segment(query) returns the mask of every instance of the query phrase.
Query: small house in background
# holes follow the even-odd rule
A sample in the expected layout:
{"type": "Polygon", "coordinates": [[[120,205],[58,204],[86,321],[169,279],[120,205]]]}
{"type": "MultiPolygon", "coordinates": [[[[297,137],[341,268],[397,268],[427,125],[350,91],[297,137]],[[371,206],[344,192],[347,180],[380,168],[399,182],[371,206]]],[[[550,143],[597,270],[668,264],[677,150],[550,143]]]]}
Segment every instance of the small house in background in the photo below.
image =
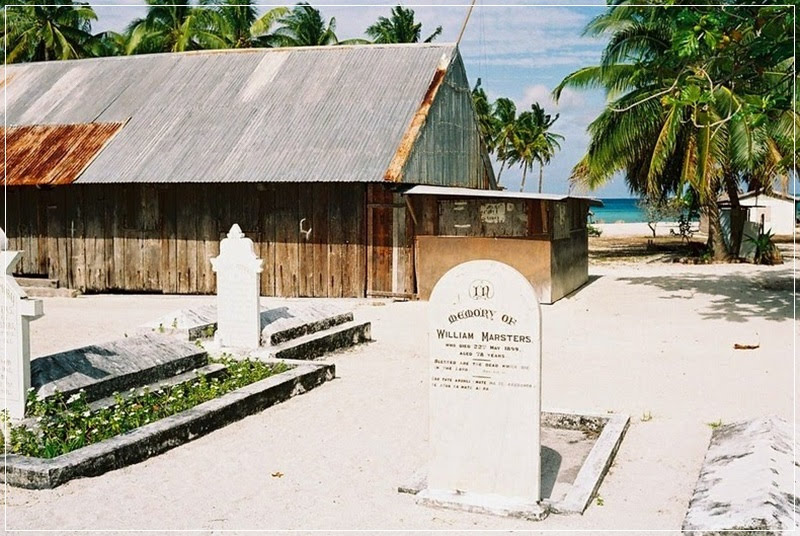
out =
{"type": "MultiPolygon", "coordinates": [[[[800,198],[778,192],[760,192],[754,191],[740,195],[739,200],[742,207],[747,209],[747,221],[754,223],[765,231],[770,231],[776,235],[793,235],[795,229],[797,216],[796,207],[800,198]]],[[[730,203],[726,196],[721,201],[720,206],[723,211],[730,210],[730,203]]]]}
{"type": "Polygon", "coordinates": [[[549,302],[586,281],[585,202],[493,192],[493,198],[476,204],[471,191],[497,190],[491,163],[480,136],[466,72],[455,44],[414,44],[230,50],[147,55],[9,65],[3,83],[6,93],[6,213],[9,248],[24,251],[19,274],[57,279],[61,286],[88,292],[214,293],[216,283],[209,259],[218,255],[220,240],[235,222],[255,244],[257,254],[264,260],[259,292],[265,296],[354,297],[375,296],[424,297],[433,283],[427,270],[441,270],[443,263],[428,264],[453,234],[478,258],[513,251],[517,261],[529,254],[531,278],[549,277],[556,283],[538,284],[549,302]],[[458,200],[466,202],[482,227],[464,231],[458,200]],[[472,248],[482,240],[503,240],[503,247],[472,248]],[[580,231],[573,249],[560,249],[573,231],[580,231]],[[435,186],[437,191],[408,192],[418,185],[435,186]]]}
{"type": "MultiPolygon", "coordinates": [[[[774,235],[789,236],[793,235],[797,220],[797,206],[800,198],[779,192],[763,192],[753,191],[740,194],[739,199],[745,221],[752,224],[751,228],[771,231],[774,235]]],[[[722,195],[719,199],[720,214],[723,226],[723,231],[727,233],[731,216],[731,204],[727,195],[722,195]]],[[[705,215],[701,215],[700,231],[708,234],[708,219],[705,215]]]]}

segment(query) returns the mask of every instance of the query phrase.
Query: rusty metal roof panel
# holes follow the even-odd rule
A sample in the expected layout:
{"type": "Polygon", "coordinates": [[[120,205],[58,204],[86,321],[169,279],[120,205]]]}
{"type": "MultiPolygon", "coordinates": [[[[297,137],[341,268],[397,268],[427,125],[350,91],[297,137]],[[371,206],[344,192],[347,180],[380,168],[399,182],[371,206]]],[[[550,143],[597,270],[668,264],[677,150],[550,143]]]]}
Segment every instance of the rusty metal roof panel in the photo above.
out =
{"type": "Polygon", "coordinates": [[[1,128],[5,142],[6,152],[6,164],[1,175],[3,183],[10,186],[27,185],[60,185],[73,183],[85,168],[92,162],[105,146],[122,127],[122,123],[93,123],[89,124],[54,125],[43,125],[1,128]]]}
{"type": "Polygon", "coordinates": [[[7,85],[8,125],[128,121],[123,128],[80,176],[78,183],[181,182],[379,182],[383,177],[432,80],[443,55],[449,61],[456,53],[456,46],[423,44],[292,48],[149,55],[54,62],[7,67],[15,76],[7,85]]]}

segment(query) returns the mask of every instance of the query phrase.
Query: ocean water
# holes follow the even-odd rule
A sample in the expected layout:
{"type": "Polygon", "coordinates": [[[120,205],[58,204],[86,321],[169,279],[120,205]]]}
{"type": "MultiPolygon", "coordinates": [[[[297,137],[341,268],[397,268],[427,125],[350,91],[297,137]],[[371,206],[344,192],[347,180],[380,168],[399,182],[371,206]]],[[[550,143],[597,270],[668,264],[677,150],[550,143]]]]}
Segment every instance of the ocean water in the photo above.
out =
{"type": "Polygon", "coordinates": [[[590,221],[597,223],[611,223],[622,222],[629,223],[646,222],[643,212],[637,206],[638,199],[634,198],[604,198],[600,200],[604,203],[604,207],[591,207],[590,210],[593,216],[590,216],[590,221]]]}

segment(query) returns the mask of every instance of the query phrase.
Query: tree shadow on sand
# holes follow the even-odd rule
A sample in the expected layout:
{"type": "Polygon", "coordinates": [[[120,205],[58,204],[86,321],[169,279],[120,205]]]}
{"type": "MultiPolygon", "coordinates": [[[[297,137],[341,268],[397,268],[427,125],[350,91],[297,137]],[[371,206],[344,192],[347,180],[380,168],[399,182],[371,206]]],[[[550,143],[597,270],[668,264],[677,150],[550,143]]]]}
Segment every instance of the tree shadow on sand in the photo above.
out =
{"type": "Polygon", "coordinates": [[[619,280],[635,285],[650,285],[675,294],[660,297],[664,300],[691,299],[697,294],[704,294],[712,297],[709,307],[698,312],[701,317],[711,319],[721,319],[733,322],[744,322],[752,318],[763,318],[774,321],[781,321],[793,318],[794,289],[794,280],[790,267],[779,272],[744,274],[697,274],[650,277],[623,277],[619,280]]]}

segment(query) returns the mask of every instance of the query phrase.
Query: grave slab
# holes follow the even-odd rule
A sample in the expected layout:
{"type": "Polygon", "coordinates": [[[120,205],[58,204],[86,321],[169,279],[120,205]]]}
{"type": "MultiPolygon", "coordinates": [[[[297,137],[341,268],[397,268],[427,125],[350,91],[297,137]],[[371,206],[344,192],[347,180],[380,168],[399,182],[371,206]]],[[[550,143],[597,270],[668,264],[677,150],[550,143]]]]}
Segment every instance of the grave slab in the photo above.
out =
{"type": "Polygon", "coordinates": [[[8,454],[0,462],[0,481],[14,486],[32,489],[47,489],[56,487],[72,479],[99,475],[109,471],[137,463],[205,435],[215,430],[306,392],[336,377],[334,364],[313,363],[295,367],[287,371],[243,387],[179,413],[140,427],[123,434],[50,459],[8,454]]]}
{"type": "Polygon", "coordinates": [[[148,333],[99,344],[88,346],[37,358],[31,361],[31,384],[41,399],[50,396],[57,390],[67,396],[82,389],[86,392],[87,399],[91,401],[111,395],[115,391],[121,392],[130,388],[144,385],[206,365],[208,361],[206,351],[188,342],[157,333],[148,333]]]}
{"type": "Polygon", "coordinates": [[[723,425],[714,430],[702,468],[682,526],[684,534],[714,536],[718,535],[737,536],[751,534],[776,535],[799,529],[795,523],[800,517],[800,502],[794,492],[794,473],[799,469],[794,457],[793,429],[786,421],[777,417],[764,417],[723,425]]]}

